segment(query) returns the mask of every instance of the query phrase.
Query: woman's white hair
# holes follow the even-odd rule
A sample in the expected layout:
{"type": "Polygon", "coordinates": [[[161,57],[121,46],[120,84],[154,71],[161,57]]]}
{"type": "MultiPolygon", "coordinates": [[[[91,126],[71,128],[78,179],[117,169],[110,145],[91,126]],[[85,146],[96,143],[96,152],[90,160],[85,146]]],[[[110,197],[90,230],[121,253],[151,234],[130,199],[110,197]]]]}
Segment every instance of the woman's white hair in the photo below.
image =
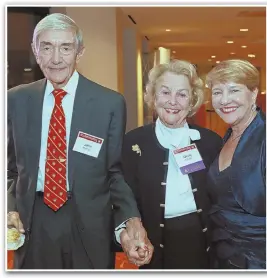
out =
{"type": "Polygon", "coordinates": [[[188,115],[189,118],[194,115],[198,111],[204,100],[203,81],[198,76],[196,69],[194,65],[186,61],[182,60],[173,60],[168,63],[156,65],[155,67],[150,70],[148,77],[148,82],[146,86],[146,91],[144,99],[147,104],[150,108],[154,109],[155,93],[155,88],[157,81],[163,74],[167,72],[171,72],[179,75],[183,75],[187,77],[192,88],[192,95],[190,96],[192,109],[188,115]]]}
{"type": "Polygon", "coordinates": [[[69,17],[64,14],[58,13],[54,13],[47,16],[40,21],[36,26],[34,30],[33,36],[33,40],[32,40],[35,50],[37,50],[37,46],[39,35],[43,32],[50,29],[55,30],[68,30],[70,29],[74,31],[76,38],[76,42],[78,49],[78,53],[83,47],[83,39],[82,32],[75,22],[69,17]]]}

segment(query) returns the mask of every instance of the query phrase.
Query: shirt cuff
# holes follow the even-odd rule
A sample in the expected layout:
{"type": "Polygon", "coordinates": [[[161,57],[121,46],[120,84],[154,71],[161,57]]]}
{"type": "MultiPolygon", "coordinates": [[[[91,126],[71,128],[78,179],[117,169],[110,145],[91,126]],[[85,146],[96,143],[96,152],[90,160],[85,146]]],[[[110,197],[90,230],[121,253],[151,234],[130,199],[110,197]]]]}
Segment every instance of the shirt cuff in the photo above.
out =
{"type": "Polygon", "coordinates": [[[126,229],[126,222],[130,220],[132,218],[130,218],[128,219],[120,224],[120,225],[115,228],[115,236],[116,240],[119,244],[121,243],[120,240],[120,235],[123,230],[126,229]]]}
{"type": "Polygon", "coordinates": [[[120,237],[121,232],[125,229],[126,229],[126,225],[125,224],[123,228],[122,226],[119,230],[115,230],[115,235],[116,241],[120,244],[121,244],[120,237]]]}

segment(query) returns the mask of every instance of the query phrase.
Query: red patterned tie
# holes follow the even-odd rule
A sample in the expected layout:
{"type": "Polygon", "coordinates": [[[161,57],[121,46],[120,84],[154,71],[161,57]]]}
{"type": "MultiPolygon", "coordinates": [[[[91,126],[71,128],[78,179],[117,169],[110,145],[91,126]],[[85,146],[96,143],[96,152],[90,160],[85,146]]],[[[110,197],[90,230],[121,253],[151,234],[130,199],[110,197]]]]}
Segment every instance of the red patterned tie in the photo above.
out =
{"type": "Polygon", "coordinates": [[[52,92],[55,98],[55,103],[53,111],[51,116],[48,135],[47,148],[47,152],[45,170],[44,200],[44,203],[48,205],[52,210],[57,211],[67,201],[66,174],[66,150],[67,152],[66,140],[65,116],[62,105],[62,99],[66,94],[65,90],[57,89],[52,92]]]}

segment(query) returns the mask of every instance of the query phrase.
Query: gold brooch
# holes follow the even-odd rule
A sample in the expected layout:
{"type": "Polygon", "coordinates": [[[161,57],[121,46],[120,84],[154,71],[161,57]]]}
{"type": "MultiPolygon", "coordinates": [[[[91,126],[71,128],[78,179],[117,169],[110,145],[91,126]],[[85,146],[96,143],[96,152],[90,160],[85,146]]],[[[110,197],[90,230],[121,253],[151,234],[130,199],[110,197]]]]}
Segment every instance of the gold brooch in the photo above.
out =
{"type": "Polygon", "coordinates": [[[132,146],[132,151],[134,151],[141,156],[141,152],[140,148],[137,144],[132,146]]]}

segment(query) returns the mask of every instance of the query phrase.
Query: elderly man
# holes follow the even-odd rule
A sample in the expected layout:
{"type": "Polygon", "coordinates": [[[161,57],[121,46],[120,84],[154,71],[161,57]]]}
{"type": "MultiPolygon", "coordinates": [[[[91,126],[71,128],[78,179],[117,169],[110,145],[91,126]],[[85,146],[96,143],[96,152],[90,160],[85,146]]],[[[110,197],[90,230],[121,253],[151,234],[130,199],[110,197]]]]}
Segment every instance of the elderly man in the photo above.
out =
{"type": "Polygon", "coordinates": [[[122,141],[125,130],[125,101],[121,95],[87,79],[76,71],[76,66],[84,52],[82,33],[73,20],[62,14],[51,14],[39,22],[34,30],[32,47],[36,60],[44,74],[45,79],[29,84],[16,87],[8,91],[8,209],[7,224],[16,228],[25,235],[25,244],[15,252],[15,268],[33,269],[104,269],[112,267],[111,239],[113,235],[112,226],[121,232],[126,227],[120,237],[122,246],[131,261],[139,265],[147,264],[151,259],[153,248],[142,225],[134,197],[121,172],[120,158],[122,141]],[[115,223],[111,223],[113,211],[115,223]]]}

